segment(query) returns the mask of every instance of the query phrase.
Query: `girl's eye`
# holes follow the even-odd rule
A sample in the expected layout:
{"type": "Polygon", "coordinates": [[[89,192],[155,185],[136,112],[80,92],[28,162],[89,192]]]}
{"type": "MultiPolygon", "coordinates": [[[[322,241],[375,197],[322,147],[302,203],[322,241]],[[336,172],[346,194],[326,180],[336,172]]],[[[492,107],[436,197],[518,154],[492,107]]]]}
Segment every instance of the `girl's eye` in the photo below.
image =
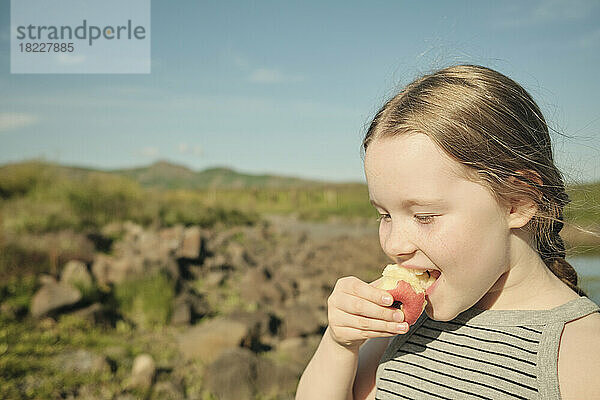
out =
{"type": "Polygon", "coordinates": [[[432,223],[435,216],[429,215],[424,215],[426,216],[420,215],[422,216],[416,215],[415,217],[420,223],[424,224],[428,224],[432,223]]]}
{"type": "Polygon", "coordinates": [[[386,219],[391,216],[388,214],[380,214],[378,218],[377,216],[377,221],[381,221],[382,219],[386,219]]]}
{"type": "MultiPolygon", "coordinates": [[[[431,215],[415,215],[415,217],[419,223],[424,224],[428,224],[432,223],[435,216],[431,215]]],[[[392,217],[388,214],[380,214],[378,218],[377,217],[377,221],[386,220],[392,217]]]]}

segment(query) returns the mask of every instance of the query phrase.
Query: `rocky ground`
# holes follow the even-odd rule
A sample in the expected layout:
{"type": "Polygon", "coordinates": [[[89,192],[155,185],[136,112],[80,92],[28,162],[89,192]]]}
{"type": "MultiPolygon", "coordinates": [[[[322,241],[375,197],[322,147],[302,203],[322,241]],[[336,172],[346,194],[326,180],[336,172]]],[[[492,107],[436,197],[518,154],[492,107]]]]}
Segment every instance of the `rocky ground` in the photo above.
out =
{"type": "MultiPolygon", "coordinates": [[[[44,332],[42,338],[57,344],[49,359],[51,370],[35,371],[39,376],[61,371],[71,378],[60,380],[71,384],[49,392],[57,398],[251,399],[292,399],[300,375],[313,353],[327,324],[326,301],[337,279],[346,275],[356,275],[367,281],[375,279],[387,261],[379,246],[376,225],[338,221],[326,224],[300,222],[292,218],[271,216],[255,226],[206,229],[194,226],[152,230],[127,222],[106,226],[94,242],[102,244],[104,251],[95,251],[86,259],[69,261],[59,267],[56,274],[40,276],[26,316],[22,316],[22,323],[44,332]],[[66,322],[91,330],[102,329],[103,346],[88,339],[73,340],[82,330],[70,337],[64,333],[66,322]],[[98,379],[77,380],[81,374],[98,379]],[[119,340],[106,339],[113,331],[119,340]]],[[[37,384],[31,369],[4,381],[11,383],[12,393],[27,398],[36,398],[37,384]]],[[[5,348],[0,348],[0,356],[17,353],[19,342],[4,330],[5,348]]],[[[7,302],[1,305],[3,314],[18,318],[20,311],[7,302]]]]}

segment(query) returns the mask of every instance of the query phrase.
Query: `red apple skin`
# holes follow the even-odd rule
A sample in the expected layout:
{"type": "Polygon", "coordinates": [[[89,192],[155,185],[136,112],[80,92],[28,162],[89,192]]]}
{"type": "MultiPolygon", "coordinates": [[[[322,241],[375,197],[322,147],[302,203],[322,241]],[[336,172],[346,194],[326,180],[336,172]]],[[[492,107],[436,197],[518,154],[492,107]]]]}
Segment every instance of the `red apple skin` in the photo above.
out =
{"type": "Polygon", "coordinates": [[[401,309],[404,314],[404,319],[409,325],[413,325],[418,319],[424,310],[425,300],[425,293],[416,293],[412,286],[408,283],[400,279],[397,284],[396,288],[388,290],[386,291],[391,294],[395,302],[398,301],[402,303],[401,309]]]}

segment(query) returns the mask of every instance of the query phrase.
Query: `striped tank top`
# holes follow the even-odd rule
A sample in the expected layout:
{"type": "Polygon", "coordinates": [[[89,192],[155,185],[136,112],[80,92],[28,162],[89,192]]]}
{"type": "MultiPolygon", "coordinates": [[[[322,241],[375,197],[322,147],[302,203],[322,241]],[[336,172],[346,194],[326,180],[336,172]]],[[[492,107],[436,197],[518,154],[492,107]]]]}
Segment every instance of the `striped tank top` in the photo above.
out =
{"type": "Polygon", "coordinates": [[[600,310],[597,304],[586,297],[581,297],[549,310],[483,310],[472,308],[460,314],[453,320],[444,322],[431,320],[424,312],[407,334],[395,336],[381,358],[376,375],[376,400],[405,399],[560,399],[557,371],[558,349],[561,335],[565,323],[600,310]]]}

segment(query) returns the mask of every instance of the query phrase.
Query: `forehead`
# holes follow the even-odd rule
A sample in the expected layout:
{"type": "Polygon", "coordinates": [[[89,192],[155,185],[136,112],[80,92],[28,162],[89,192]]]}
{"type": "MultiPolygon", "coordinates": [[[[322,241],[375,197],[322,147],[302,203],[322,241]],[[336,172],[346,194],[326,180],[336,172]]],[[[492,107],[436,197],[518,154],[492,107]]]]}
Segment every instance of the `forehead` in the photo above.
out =
{"type": "Polygon", "coordinates": [[[468,181],[460,174],[464,174],[465,167],[449,157],[426,135],[421,133],[405,134],[390,138],[377,139],[370,144],[365,155],[365,171],[370,197],[377,202],[384,202],[387,196],[407,198],[419,197],[426,198],[450,198],[455,188],[468,181]]]}

